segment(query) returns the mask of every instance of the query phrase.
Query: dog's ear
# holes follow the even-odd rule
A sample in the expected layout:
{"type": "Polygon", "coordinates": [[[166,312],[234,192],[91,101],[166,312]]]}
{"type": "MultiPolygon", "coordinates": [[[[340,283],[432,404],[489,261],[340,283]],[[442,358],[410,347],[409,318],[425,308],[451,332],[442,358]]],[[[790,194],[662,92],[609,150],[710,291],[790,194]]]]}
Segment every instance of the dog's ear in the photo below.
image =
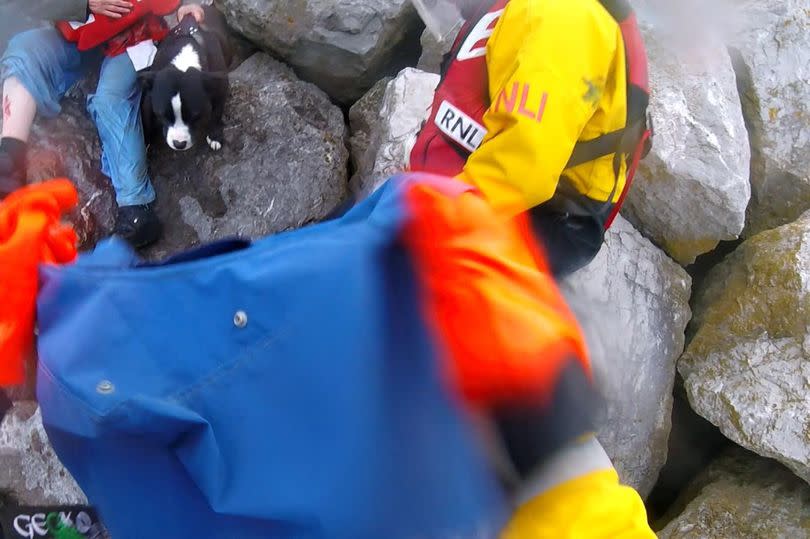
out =
{"type": "Polygon", "coordinates": [[[151,90],[156,77],[156,73],[152,71],[143,71],[138,73],[138,82],[142,90],[147,91],[151,90]]]}
{"type": "Polygon", "coordinates": [[[222,84],[223,82],[227,82],[228,78],[228,72],[204,72],[202,75],[204,86],[208,94],[215,94],[221,92],[222,84]]]}

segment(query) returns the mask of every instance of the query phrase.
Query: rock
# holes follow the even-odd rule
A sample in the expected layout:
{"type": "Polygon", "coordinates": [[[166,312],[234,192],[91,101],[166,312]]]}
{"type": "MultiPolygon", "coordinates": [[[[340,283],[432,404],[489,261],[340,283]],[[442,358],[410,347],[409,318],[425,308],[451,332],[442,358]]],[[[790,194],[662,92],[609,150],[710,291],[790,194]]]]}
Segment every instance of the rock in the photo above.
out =
{"type": "Polygon", "coordinates": [[[364,176],[368,175],[373,164],[374,157],[371,152],[367,158],[366,156],[372,142],[372,137],[380,123],[379,115],[386,89],[392,78],[387,77],[377,82],[367,93],[350,108],[348,116],[351,134],[349,143],[351,160],[354,173],[350,182],[350,186],[354,185],[357,175],[364,176]]]}
{"type": "Polygon", "coordinates": [[[87,499],[66,469],[62,466],[49,442],[42,424],[40,410],[34,402],[17,402],[0,425],[0,491],[8,491],[21,505],[87,504],[87,499]]]}
{"type": "Polygon", "coordinates": [[[371,126],[370,133],[360,136],[358,146],[352,146],[357,169],[351,181],[352,192],[361,197],[374,191],[387,178],[405,169],[409,161],[410,153],[423,123],[429,115],[435,89],[440,76],[408,68],[387,84],[384,94],[379,98],[380,88],[376,88],[353,108],[350,114],[353,124],[362,134],[364,126],[371,126]],[[374,117],[375,108],[379,111],[374,121],[368,120],[374,117]]]}
{"type": "Polygon", "coordinates": [[[659,539],[795,539],[808,537],[808,523],[810,519],[810,488],[784,468],[773,461],[757,457],[736,447],[713,463],[690,487],[687,492],[690,499],[683,512],[658,533],[659,539]]]}
{"type": "Polygon", "coordinates": [[[692,264],[697,256],[710,251],[721,241],[735,239],[742,232],[751,191],[749,182],[750,150],[730,56],[719,38],[708,35],[703,39],[700,48],[683,48],[680,36],[668,37],[674,24],[655,26],[647,24],[642,27],[649,57],[652,94],[650,109],[655,130],[653,150],[641,164],[622,213],[647,237],[653,240],[682,265],[692,264]]]}
{"type": "Polygon", "coordinates": [[[794,223],[761,233],[749,239],[706,276],[703,287],[695,296],[694,336],[679,364],[691,405],[695,411],[717,426],[731,440],[761,455],[777,459],[810,483],[810,417],[807,413],[810,408],[810,210],[794,223]]]}
{"type": "Polygon", "coordinates": [[[236,69],[245,61],[260,50],[252,43],[239,34],[232,33],[228,35],[228,41],[231,48],[232,55],[231,62],[228,68],[229,72],[236,69]]]}
{"type": "Polygon", "coordinates": [[[687,273],[641,235],[623,218],[619,216],[607,234],[605,245],[592,263],[565,280],[562,287],[583,327],[591,353],[596,381],[606,400],[605,415],[599,429],[599,439],[612,459],[623,481],[638,489],[643,496],[649,494],[666,459],[676,362],[683,350],[685,328],[690,318],[691,279],[687,273]]]}
{"type": "Polygon", "coordinates": [[[439,74],[444,57],[451,50],[454,39],[449,39],[445,41],[439,41],[431,32],[426,29],[422,34],[420,40],[422,51],[416,68],[425,72],[439,74]]]}
{"type": "Polygon", "coordinates": [[[157,212],[166,225],[164,238],[148,253],[150,257],[160,257],[202,242],[236,236],[254,238],[304,225],[322,219],[347,197],[347,169],[348,151],[345,145],[346,129],[341,111],[316,86],[298,80],[290,69],[263,53],[256,53],[231,74],[231,94],[226,105],[224,146],[218,153],[201,144],[187,152],[174,152],[162,141],[155,141],[151,148],[150,165],[158,197],[157,212]]]}
{"type": "Polygon", "coordinates": [[[671,512],[676,501],[696,476],[700,473],[727,448],[733,447],[733,443],[720,432],[716,427],[693,411],[688,401],[681,377],[676,374],[672,415],[672,426],[669,436],[667,460],[660,473],[654,489],[645,501],[649,520],[656,530],[656,524],[666,524],[671,518],[666,518],[671,512]]]}
{"type": "Polygon", "coordinates": [[[326,2],[318,0],[217,0],[216,4],[222,10],[231,26],[256,44],[290,64],[303,79],[317,84],[336,100],[345,104],[351,104],[383,76],[395,74],[399,69],[416,63],[417,48],[411,52],[408,45],[411,41],[415,44],[421,26],[417,15],[409,0],[342,0],[338,2],[326,2]]]}
{"type": "Polygon", "coordinates": [[[747,29],[735,41],[732,49],[742,97],[743,109],[751,137],[752,149],[752,200],[748,211],[746,236],[793,221],[810,207],[810,0],[745,0],[737,3],[747,21],[751,21],[747,29]]]}

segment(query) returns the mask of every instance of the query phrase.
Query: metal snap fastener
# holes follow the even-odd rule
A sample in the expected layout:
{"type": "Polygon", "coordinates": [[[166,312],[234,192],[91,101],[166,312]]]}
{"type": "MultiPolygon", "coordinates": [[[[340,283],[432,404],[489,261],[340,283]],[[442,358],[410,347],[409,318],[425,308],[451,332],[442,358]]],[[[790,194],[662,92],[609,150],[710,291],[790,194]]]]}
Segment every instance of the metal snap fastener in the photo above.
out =
{"type": "Polygon", "coordinates": [[[108,394],[113,393],[115,389],[113,383],[108,380],[103,380],[98,383],[97,388],[96,387],[98,393],[103,394],[108,394]]]}
{"type": "Polygon", "coordinates": [[[234,325],[238,328],[245,328],[248,322],[248,317],[245,311],[239,310],[234,314],[233,321],[234,325]]]}

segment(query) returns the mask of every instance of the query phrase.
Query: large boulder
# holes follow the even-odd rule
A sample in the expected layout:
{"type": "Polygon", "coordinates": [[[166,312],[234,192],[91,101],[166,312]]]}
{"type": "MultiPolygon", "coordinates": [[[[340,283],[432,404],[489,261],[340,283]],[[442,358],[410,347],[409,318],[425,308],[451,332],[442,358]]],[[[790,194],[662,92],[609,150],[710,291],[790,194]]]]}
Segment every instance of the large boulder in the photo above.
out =
{"type": "Polygon", "coordinates": [[[583,327],[591,353],[596,381],[606,401],[605,414],[599,428],[599,438],[625,482],[637,488],[643,496],[649,494],[666,459],[673,395],[676,362],[684,348],[684,332],[691,315],[689,306],[691,279],[685,271],[643,237],[623,217],[618,217],[607,235],[605,244],[593,262],[563,281],[563,289],[583,327]]]}
{"type": "Polygon", "coordinates": [[[319,0],[217,0],[216,4],[225,14],[229,24],[259,46],[277,55],[293,67],[303,79],[316,83],[335,99],[345,104],[355,101],[378,80],[386,75],[392,75],[415,59],[418,53],[416,45],[411,55],[407,44],[417,41],[421,24],[410,0],[343,0],[335,2],[319,0]]]}
{"type": "Polygon", "coordinates": [[[794,223],[761,233],[749,239],[706,276],[705,285],[695,296],[694,336],[679,363],[690,402],[694,410],[717,426],[731,440],[761,455],[779,460],[805,480],[810,481],[810,350],[810,210],[794,223]]]}
{"type": "Polygon", "coordinates": [[[58,459],[46,436],[38,406],[32,402],[17,402],[0,425],[0,490],[10,493],[21,505],[87,504],[87,500],[80,488],[58,459]]]}
{"type": "Polygon", "coordinates": [[[641,164],[622,213],[644,234],[653,240],[682,265],[690,264],[701,254],[711,251],[720,241],[735,239],[742,232],[751,191],[749,182],[750,150],[748,136],[743,119],[731,59],[720,37],[708,33],[703,36],[699,48],[682,46],[683,24],[673,17],[663,18],[668,8],[657,5],[642,11],[646,18],[657,22],[642,25],[649,56],[652,93],[650,109],[655,129],[653,150],[641,164]]]}
{"type": "Polygon", "coordinates": [[[423,123],[429,116],[435,88],[440,80],[438,75],[408,68],[401,72],[385,86],[384,93],[381,86],[376,87],[350,110],[353,132],[361,134],[352,136],[360,144],[353,144],[352,150],[357,169],[351,181],[351,188],[359,198],[370,193],[389,177],[405,169],[409,161],[410,153],[423,123]]]}
{"type": "Polygon", "coordinates": [[[733,447],[733,443],[720,432],[716,427],[694,412],[689,403],[680,377],[676,375],[671,421],[672,425],[669,436],[667,460],[660,473],[654,489],[645,501],[648,512],[648,519],[654,526],[665,524],[676,514],[675,503],[692,480],[705,469],[726,448],[733,447]]]}
{"type": "Polygon", "coordinates": [[[439,74],[445,57],[450,51],[456,36],[440,41],[427,29],[423,31],[420,39],[421,49],[421,54],[417,65],[417,69],[430,73],[434,73],[439,74]]]}
{"type": "Polygon", "coordinates": [[[682,513],[657,534],[660,539],[795,539],[808,537],[808,524],[810,520],[810,488],[777,463],[758,457],[736,447],[722,456],[694,481],[684,494],[687,504],[682,513]]]}
{"type": "Polygon", "coordinates": [[[351,135],[349,141],[350,155],[353,173],[349,184],[353,191],[361,190],[357,184],[363,184],[362,180],[369,175],[372,168],[376,150],[370,151],[373,140],[377,133],[380,122],[380,112],[388,84],[393,78],[387,77],[377,82],[369,91],[350,108],[348,116],[351,135]]]}
{"type": "Polygon", "coordinates": [[[231,92],[226,106],[223,149],[216,153],[203,143],[186,152],[174,152],[162,141],[154,141],[150,154],[150,167],[158,197],[157,212],[165,224],[164,238],[148,252],[151,257],[159,257],[203,242],[235,236],[253,238],[298,227],[322,219],[344,201],[348,192],[347,171],[348,151],[345,145],[346,129],[341,111],[314,85],[299,80],[288,67],[262,53],[257,53],[230,74],[231,92]]]}
{"type": "Polygon", "coordinates": [[[810,207],[810,0],[739,0],[738,6],[748,24],[746,29],[734,42],[732,51],[735,59],[744,113],[750,131],[752,147],[752,201],[748,213],[746,236],[793,221],[810,207]]]}

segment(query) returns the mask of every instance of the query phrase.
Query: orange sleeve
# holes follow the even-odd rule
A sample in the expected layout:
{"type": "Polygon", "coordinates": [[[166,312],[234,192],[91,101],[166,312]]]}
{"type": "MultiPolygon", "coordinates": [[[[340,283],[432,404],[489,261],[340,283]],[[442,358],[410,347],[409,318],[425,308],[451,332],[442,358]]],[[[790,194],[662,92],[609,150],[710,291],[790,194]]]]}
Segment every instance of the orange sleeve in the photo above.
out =
{"type": "Polygon", "coordinates": [[[67,180],[53,180],[25,187],[13,193],[0,203],[0,306],[0,386],[18,385],[24,381],[24,359],[32,346],[36,297],[38,289],[38,265],[43,262],[52,263],[66,263],[75,259],[77,238],[73,229],[60,223],[61,215],[79,202],[75,187],[67,180]]]}

